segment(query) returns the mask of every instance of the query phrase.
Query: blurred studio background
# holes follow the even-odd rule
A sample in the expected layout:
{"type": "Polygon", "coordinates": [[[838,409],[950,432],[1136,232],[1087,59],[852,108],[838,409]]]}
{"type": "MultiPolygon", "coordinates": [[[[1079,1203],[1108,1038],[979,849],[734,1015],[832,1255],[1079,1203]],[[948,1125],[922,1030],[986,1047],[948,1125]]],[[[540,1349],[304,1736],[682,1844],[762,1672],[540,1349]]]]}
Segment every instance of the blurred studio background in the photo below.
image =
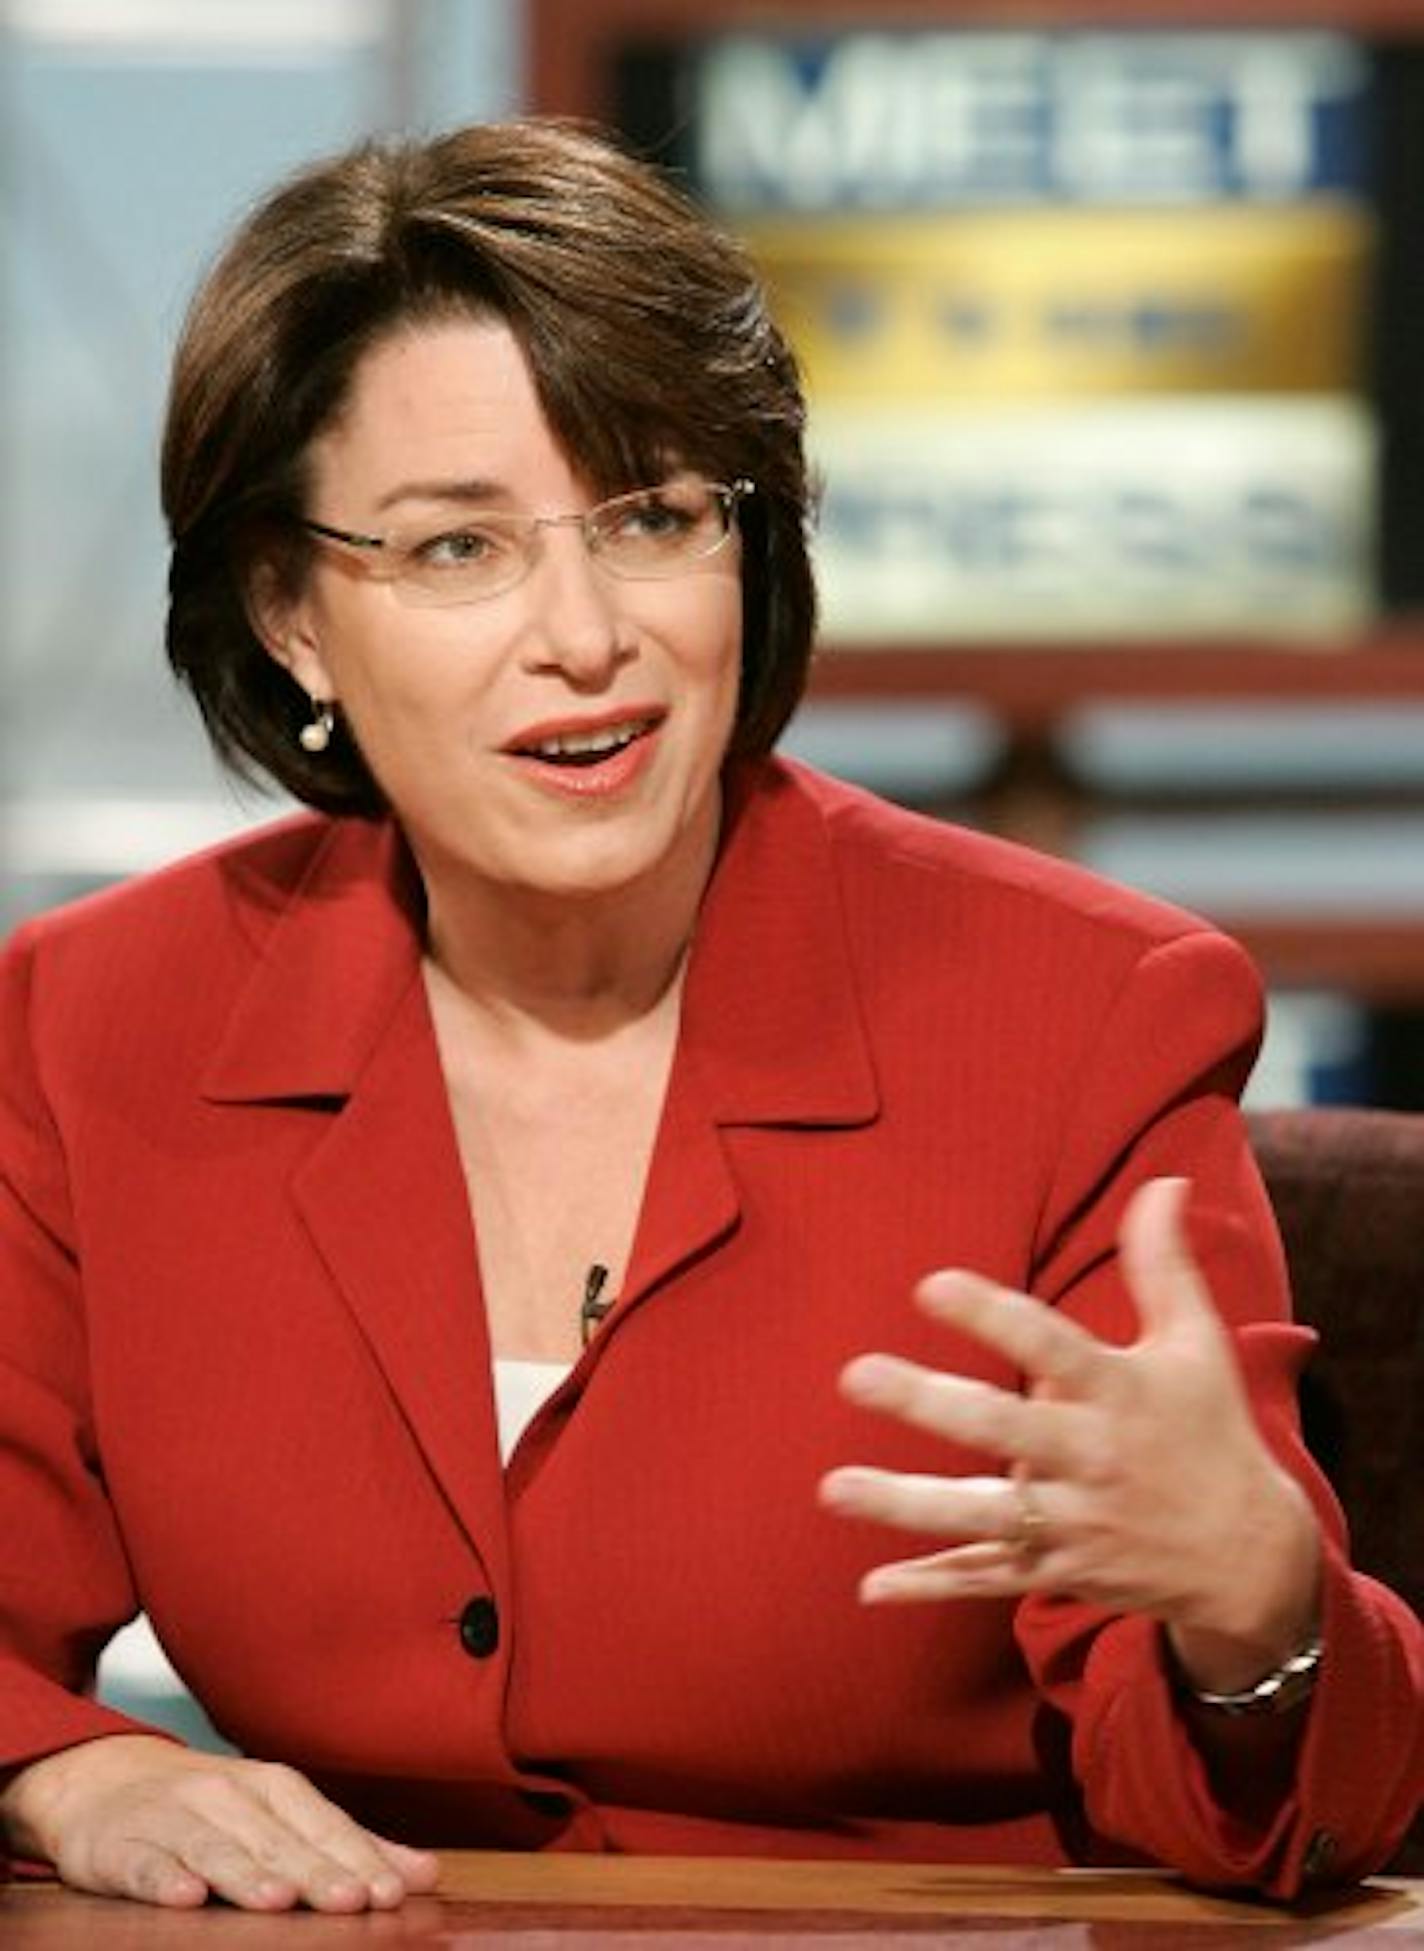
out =
{"type": "Polygon", "coordinates": [[[749,238],[805,363],[826,493],[818,549],[826,606],[825,648],[789,748],[906,802],[1064,852],[1205,913],[1247,941],[1271,986],[1271,1033],[1252,1093],[1258,1105],[1332,1101],[1424,1107],[1424,0],[1083,0],[492,0],[0,0],[0,926],[282,810],[222,779],[164,666],[156,449],[168,352],[194,277],[249,200],[291,166],[370,131],[422,130],[527,108],[614,121],[749,238]]]}

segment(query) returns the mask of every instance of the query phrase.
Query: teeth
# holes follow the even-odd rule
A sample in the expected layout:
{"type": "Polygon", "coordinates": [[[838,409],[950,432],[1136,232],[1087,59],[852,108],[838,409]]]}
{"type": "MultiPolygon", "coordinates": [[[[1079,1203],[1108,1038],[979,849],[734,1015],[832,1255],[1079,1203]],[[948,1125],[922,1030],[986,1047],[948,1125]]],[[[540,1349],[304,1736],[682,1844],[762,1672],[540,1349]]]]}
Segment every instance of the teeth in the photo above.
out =
{"type": "Polygon", "coordinates": [[[650,721],[638,720],[588,731],[571,731],[537,742],[529,748],[536,756],[549,759],[571,756],[608,755],[624,747],[646,729],[650,721]]]}

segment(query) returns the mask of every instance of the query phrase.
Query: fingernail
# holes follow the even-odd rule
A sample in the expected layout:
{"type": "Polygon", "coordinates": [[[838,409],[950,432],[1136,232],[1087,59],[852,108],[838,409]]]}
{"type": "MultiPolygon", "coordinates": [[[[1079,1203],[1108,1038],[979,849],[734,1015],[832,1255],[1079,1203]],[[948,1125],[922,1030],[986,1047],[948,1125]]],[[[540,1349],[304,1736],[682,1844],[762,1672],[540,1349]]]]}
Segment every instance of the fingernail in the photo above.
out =
{"type": "Polygon", "coordinates": [[[346,1909],[366,1906],[369,1894],[365,1883],[350,1874],[329,1877],[321,1882],[320,1893],[322,1902],[346,1909]]]}
{"type": "Polygon", "coordinates": [[[873,1401],[883,1394],[892,1377],[893,1372],[890,1363],[883,1357],[872,1354],[855,1358],[842,1370],[841,1385],[843,1392],[852,1399],[861,1402],[873,1401]]]}
{"type": "Polygon", "coordinates": [[[821,1501],[832,1508],[849,1511],[859,1508],[867,1485],[863,1473],[853,1467],[843,1467],[830,1473],[821,1480],[820,1491],[821,1501]]]}
{"type": "Polygon", "coordinates": [[[210,1891],[206,1882],[195,1874],[179,1868],[158,1876],[151,1885],[153,1902],[180,1907],[195,1906],[205,1901],[210,1891]]]}
{"type": "Polygon", "coordinates": [[[914,1291],[916,1300],[923,1306],[940,1307],[949,1306],[963,1296],[966,1280],[977,1278],[956,1267],[936,1270],[919,1281],[914,1291]]]}

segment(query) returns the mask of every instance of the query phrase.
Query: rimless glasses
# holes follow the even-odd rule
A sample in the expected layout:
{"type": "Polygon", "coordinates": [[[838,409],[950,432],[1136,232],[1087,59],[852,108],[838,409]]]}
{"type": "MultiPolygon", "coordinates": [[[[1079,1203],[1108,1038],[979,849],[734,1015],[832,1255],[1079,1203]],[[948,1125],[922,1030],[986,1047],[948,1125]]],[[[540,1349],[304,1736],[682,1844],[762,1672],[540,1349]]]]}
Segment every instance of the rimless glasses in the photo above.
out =
{"type": "Polygon", "coordinates": [[[717,553],[729,539],[738,503],[756,491],[751,480],[739,479],[729,485],[683,474],[655,488],[640,489],[611,498],[582,513],[537,516],[499,510],[468,512],[454,522],[424,519],[401,525],[380,536],[362,534],[303,517],[298,525],[322,539],[360,554],[374,579],[391,582],[410,604],[430,606],[469,604],[495,597],[515,587],[531,572],[542,547],[542,530],[553,527],[577,527],[591,558],[610,574],[635,581],[674,578],[717,553]]]}

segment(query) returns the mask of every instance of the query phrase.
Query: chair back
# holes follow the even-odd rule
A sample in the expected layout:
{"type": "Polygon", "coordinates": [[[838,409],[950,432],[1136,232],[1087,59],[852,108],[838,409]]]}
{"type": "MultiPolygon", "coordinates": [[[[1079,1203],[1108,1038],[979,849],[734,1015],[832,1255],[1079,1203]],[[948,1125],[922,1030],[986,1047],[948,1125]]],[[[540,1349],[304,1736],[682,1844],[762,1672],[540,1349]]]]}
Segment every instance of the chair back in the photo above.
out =
{"type": "Polygon", "coordinates": [[[1320,1342],[1301,1393],[1307,1439],[1346,1507],[1357,1567],[1383,1579],[1424,1615],[1424,1118],[1371,1110],[1315,1108],[1253,1113],[1248,1120],[1252,1144],[1278,1218],[1290,1269],[1296,1315],[1319,1332],[1320,1342]]]}
{"type": "MultiPolygon", "coordinates": [[[[1307,1442],[1337,1491],[1350,1526],[1353,1564],[1386,1583],[1424,1615],[1424,1118],[1373,1110],[1322,1108],[1253,1112],[1247,1117],[1252,1144],[1277,1215],[1291,1273],[1296,1316],[1318,1330],[1320,1343],[1301,1383],[1301,1412],[1307,1442]]],[[[1424,1875],[1424,1815],[1422,1809],[1391,1868],[1400,1874],[1424,1875]]]]}

